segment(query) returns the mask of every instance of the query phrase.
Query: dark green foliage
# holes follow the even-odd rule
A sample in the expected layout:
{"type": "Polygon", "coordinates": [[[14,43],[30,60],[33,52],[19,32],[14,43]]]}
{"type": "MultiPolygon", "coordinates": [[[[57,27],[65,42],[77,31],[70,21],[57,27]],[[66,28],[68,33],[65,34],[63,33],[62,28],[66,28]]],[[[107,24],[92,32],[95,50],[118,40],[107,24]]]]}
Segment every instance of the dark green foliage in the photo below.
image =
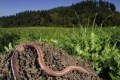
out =
{"type": "Polygon", "coordinates": [[[20,38],[18,34],[14,33],[14,34],[10,32],[2,32],[0,35],[0,49],[1,47],[0,52],[5,50],[4,49],[3,50],[4,46],[6,46],[10,43],[16,43],[16,41],[20,38]]]}
{"type": "Polygon", "coordinates": [[[116,9],[115,5],[109,2],[101,0],[97,1],[93,0],[86,0],[88,1],[83,1],[79,3],[73,4],[71,6],[65,7],[60,7],[48,10],[36,11],[27,11],[19,13],[16,14],[16,15],[1,17],[0,20],[0,26],[3,27],[9,27],[30,26],[57,26],[70,27],[77,26],[79,24],[85,25],[86,27],[86,24],[93,25],[94,19],[95,20],[95,24],[94,25],[103,26],[119,26],[120,24],[120,13],[116,11],[116,9]]]}

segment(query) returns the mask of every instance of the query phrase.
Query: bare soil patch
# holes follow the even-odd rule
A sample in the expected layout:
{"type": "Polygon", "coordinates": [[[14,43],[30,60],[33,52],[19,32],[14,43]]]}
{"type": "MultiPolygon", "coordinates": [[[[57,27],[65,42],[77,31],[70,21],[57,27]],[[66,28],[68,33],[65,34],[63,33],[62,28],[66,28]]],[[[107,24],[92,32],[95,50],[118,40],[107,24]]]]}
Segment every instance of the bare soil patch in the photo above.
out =
{"type": "MultiPolygon", "coordinates": [[[[39,66],[37,57],[38,57],[36,52],[35,49],[26,49],[22,54],[18,54],[17,66],[19,69],[19,75],[21,79],[22,80],[100,80],[100,79],[95,72],[91,67],[90,64],[82,60],[78,60],[75,56],[72,56],[67,53],[63,50],[56,48],[53,46],[49,45],[46,43],[38,43],[40,44],[36,44],[40,46],[43,51],[45,62],[45,64],[54,70],[59,71],[63,70],[66,67],[70,65],[74,65],[75,67],[75,65],[83,67],[85,69],[91,73],[88,75],[80,74],[76,71],[72,71],[65,75],[60,77],[55,77],[47,75],[43,70],[41,70],[40,66],[39,66]]],[[[10,60],[11,58],[12,52],[15,50],[11,50],[13,51],[8,52],[3,55],[0,55],[0,80],[14,80],[12,73],[10,60]]]]}

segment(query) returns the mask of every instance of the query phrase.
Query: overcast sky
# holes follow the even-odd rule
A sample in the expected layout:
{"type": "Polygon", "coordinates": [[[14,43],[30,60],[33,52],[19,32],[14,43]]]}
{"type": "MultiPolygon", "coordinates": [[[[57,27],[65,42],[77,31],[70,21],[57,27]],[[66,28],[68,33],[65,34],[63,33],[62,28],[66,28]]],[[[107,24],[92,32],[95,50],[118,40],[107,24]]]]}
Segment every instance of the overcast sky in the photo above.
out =
{"type": "MultiPolygon", "coordinates": [[[[45,10],[61,6],[69,6],[73,3],[76,3],[84,0],[0,0],[0,16],[3,16],[12,15],[16,13],[25,11],[26,10],[45,10]]],[[[119,10],[120,12],[120,0],[107,0],[105,1],[109,1],[115,4],[118,12],[119,10]]]]}

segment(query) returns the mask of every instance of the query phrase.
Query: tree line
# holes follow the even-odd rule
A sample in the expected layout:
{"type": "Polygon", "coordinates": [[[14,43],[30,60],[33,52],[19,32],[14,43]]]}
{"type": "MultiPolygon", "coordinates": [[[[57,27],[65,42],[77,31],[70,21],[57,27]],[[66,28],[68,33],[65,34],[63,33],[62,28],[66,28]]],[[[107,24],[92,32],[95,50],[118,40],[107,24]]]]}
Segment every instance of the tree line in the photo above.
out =
{"type": "Polygon", "coordinates": [[[116,8],[114,4],[107,1],[99,0],[100,1],[92,0],[86,0],[88,1],[84,1],[74,4],[70,5],[72,6],[63,7],[59,7],[48,10],[34,11],[26,11],[19,13],[14,14],[16,15],[6,16],[0,17],[0,26],[3,27],[15,27],[37,26],[56,26],[69,27],[81,25],[88,26],[86,25],[93,26],[91,25],[104,26],[119,26],[120,24],[120,12],[116,11],[116,8]]]}

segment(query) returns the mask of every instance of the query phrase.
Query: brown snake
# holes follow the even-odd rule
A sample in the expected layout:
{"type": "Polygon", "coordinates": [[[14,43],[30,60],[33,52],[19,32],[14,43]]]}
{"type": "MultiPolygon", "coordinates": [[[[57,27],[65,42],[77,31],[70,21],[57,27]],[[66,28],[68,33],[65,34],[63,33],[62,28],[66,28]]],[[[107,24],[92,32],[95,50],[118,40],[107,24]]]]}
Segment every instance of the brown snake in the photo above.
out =
{"type": "Polygon", "coordinates": [[[69,71],[76,70],[80,73],[90,74],[89,73],[89,72],[81,67],[77,66],[69,66],[64,69],[61,71],[55,71],[50,68],[49,67],[45,65],[43,53],[40,47],[34,43],[25,43],[27,44],[23,44],[16,47],[12,55],[11,60],[11,64],[12,72],[14,79],[14,80],[18,80],[19,78],[18,71],[16,67],[17,66],[17,62],[18,54],[15,53],[20,53],[24,51],[26,47],[27,48],[35,48],[36,51],[38,56],[38,61],[41,68],[43,70],[49,75],[52,76],[62,76],[68,73],[69,71]]]}

